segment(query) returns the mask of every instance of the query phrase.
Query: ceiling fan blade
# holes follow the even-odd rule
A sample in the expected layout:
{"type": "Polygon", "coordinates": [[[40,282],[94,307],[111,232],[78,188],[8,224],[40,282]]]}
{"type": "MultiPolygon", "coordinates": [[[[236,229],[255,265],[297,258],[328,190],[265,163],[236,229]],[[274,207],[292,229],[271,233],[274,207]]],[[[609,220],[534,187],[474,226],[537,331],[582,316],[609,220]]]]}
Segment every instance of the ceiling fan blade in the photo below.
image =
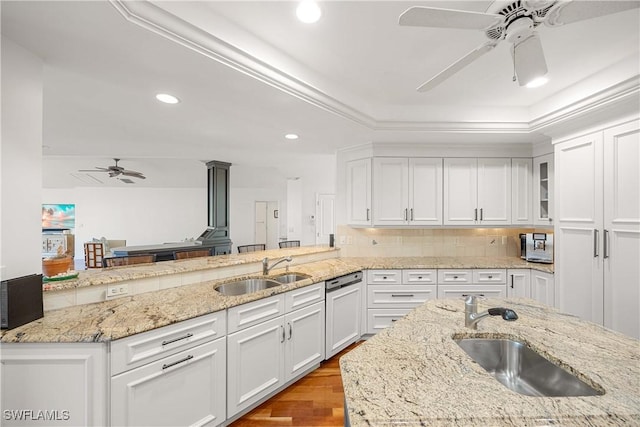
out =
{"type": "Polygon", "coordinates": [[[564,25],[593,18],[620,12],[640,7],[640,2],[636,1],[584,1],[574,0],[572,1],[562,1],[555,7],[549,11],[545,24],[552,27],[564,25]]]}
{"type": "Polygon", "coordinates": [[[121,172],[122,175],[127,176],[143,179],[147,179],[146,178],[142,173],[134,171],[124,170],[126,171],[121,172]]]}
{"type": "Polygon", "coordinates": [[[493,41],[486,43],[475,49],[469,53],[423,84],[417,88],[417,92],[425,92],[438,85],[474,61],[481,56],[493,49],[497,43],[493,41]]]}
{"type": "Polygon", "coordinates": [[[547,74],[547,67],[542,46],[538,35],[535,33],[521,42],[513,46],[512,51],[517,79],[520,86],[524,86],[538,78],[547,74]]]}
{"type": "Polygon", "coordinates": [[[106,168],[96,167],[96,169],[86,170],[78,170],[78,172],[110,172],[110,170],[106,168]]]}
{"type": "Polygon", "coordinates": [[[505,17],[501,15],[467,11],[416,6],[408,9],[399,16],[399,24],[403,26],[415,26],[428,27],[447,28],[468,29],[483,30],[494,26],[504,22],[505,17]]]}

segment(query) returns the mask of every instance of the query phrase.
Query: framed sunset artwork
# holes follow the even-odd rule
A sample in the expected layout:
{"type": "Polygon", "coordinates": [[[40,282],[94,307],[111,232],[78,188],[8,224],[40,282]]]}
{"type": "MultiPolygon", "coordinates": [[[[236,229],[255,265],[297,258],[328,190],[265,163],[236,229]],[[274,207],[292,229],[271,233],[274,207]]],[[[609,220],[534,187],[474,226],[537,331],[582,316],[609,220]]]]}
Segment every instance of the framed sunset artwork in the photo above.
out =
{"type": "Polygon", "coordinates": [[[42,204],[42,229],[71,229],[75,228],[75,204],[42,204]]]}

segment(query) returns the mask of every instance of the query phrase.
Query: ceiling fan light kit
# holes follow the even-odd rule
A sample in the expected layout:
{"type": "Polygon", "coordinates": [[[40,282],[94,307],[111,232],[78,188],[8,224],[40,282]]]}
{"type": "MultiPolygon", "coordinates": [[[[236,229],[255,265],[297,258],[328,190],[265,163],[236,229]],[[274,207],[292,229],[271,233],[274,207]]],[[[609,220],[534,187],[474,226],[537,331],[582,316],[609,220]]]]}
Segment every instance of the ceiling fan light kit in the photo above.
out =
{"type": "Polygon", "coordinates": [[[546,74],[548,70],[541,42],[536,28],[543,23],[550,28],[640,7],[640,1],[534,0],[501,0],[492,2],[486,13],[416,6],[408,9],[399,16],[400,26],[414,26],[438,28],[471,29],[483,31],[489,40],[448,67],[417,88],[419,92],[428,91],[443,82],[493,48],[503,39],[512,44],[511,50],[515,75],[520,86],[538,87],[547,82],[546,74]]]}

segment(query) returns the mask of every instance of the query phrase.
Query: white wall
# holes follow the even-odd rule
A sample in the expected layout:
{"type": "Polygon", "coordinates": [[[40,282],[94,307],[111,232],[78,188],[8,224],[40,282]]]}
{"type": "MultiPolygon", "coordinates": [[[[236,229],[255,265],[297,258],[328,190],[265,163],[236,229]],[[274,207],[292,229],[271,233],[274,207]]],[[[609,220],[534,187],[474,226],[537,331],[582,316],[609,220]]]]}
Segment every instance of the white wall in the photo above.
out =
{"type": "Polygon", "coordinates": [[[207,199],[206,188],[117,188],[113,187],[93,188],[82,187],[70,189],[44,189],[41,203],[71,203],[76,204],[75,259],[83,259],[83,243],[89,241],[93,238],[122,239],[126,240],[128,245],[141,245],[183,241],[188,238],[197,238],[207,227],[207,199]]]}
{"type": "Polygon", "coordinates": [[[2,62],[1,93],[0,191],[1,208],[0,229],[0,279],[7,279],[41,272],[41,194],[42,172],[42,108],[43,102],[42,71],[43,65],[39,59],[6,38],[2,36],[1,45],[2,62]]]}

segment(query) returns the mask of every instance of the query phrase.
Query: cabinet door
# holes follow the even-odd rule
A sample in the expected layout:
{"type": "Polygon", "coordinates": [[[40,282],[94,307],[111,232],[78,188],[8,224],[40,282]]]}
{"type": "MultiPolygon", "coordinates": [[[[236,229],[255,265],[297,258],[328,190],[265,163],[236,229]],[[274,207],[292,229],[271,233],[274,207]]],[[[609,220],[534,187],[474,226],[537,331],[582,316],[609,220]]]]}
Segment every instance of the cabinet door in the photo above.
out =
{"type": "Polygon", "coordinates": [[[2,411],[2,427],[31,425],[52,426],[54,422],[41,419],[30,421],[9,416],[3,411],[40,410],[55,411],[57,416],[63,419],[54,424],[58,426],[107,426],[108,414],[108,366],[107,349],[105,343],[6,343],[2,342],[0,350],[0,407],[2,411]]]}
{"type": "Polygon", "coordinates": [[[603,283],[602,242],[603,238],[601,231],[603,217],[602,178],[602,132],[598,132],[555,144],[556,209],[555,244],[555,274],[557,285],[555,303],[560,310],[576,315],[583,319],[603,324],[603,283]]]}
{"type": "Polygon", "coordinates": [[[507,271],[507,297],[510,298],[512,297],[531,298],[531,271],[528,269],[511,269],[507,271]]]}
{"type": "Polygon", "coordinates": [[[442,184],[443,170],[441,158],[411,158],[409,161],[409,180],[408,184],[409,190],[409,223],[415,225],[440,225],[443,223],[442,214],[443,190],[442,184]]]}
{"type": "Polygon", "coordinates": [[[218,425],[225,421],[225,383],[226,365],[225,338],[221,338],[115,376],[111,380],[111,425],[124,426],[139,426],[218,425]]]}
{"type": "Polygon", "coordinates": [[[315,365],[324,360],[325,314],[324,301],[323,301],[285,315],[285,332],[287,336],[285,343],[285,382],[286,382],[302,374],[315,365]]]}
{"type": "Polygon", "coordinates": [[[556,305],[554,303],[555,301],[554,295],[555,293],[554,278],[553,274],[532,270],[531,273],[531,298],[537,301],[552,307],[556,305]]]}
{"type": "Polygon", "coordinates": [[[240,331],[227,336],[228,355],[227,386],[227,417],[231,417],[246,408],[250,406],[277,389],[284,384],[284,357],[283,344],[285,340],[285,331],[283,323],[283,316],[240,331]]]}
{"type": "Polygon", "coordinates": [[[325,357],[328,359],[358,339],[360,335],[361,307],[362,298],[361,297],[362,288],[361,284],[347,286],[340,289],[326,293],[326,338],[325,357]]]}
{"type": "Polygon", "coordinates": [[[534,224],[546,226],[553,224],[553,210],[554,180],[554,158],[553,153],[538,157],[533,160],[534,164],[533,174],[534,190],[533,199],[534,197],[534,224]]]}
{"type": "Polygon", "coordinates": [[[371,225],[371,159],[362,159],[348,162],[346,168],[346,192],[347,218],[348,224],[357,225],[371,225]]]}
{"type": "Polygon", "coordinates": [[[444,176],[443,180],[444,184],[444,225],[472,225],[476,224],[478,219],[477,202],[477,159],[473,158],[444,158],[444,176]]]}
{"type": "Polygon", "coordinates": [[[409,216],[408,205],[408,158],[373,158],[373,221],[374,225],[404,225],[408,223],[409,216]]]}
{"type": "Polygon", "coordinates": [[[512,204],[511,213],[512,217],[511,222],[518,225],[528,225],[533,224],[533,210],[532,206],[533,200],[533,190],[532,179],[533,181],[532,159],[528,158],[513,158],[511,166],[512,204]]]}
{"type": "Polygon", "coordinates": [[[478,218],[481,224],[490,225],[506,225],[511,223],[511,159],[500,159],[478,158],[477,163],[478,178],[477,176],[478,194],[477,198],[478,218]]]}
{"type": "Polygon", "coordinates": [[[640,255],[640,126],[638,120],[604,131],[604,218],[603,241],[604,275],[604,325],[615,330],[636,338],[640,338],[640,270],[638,263],[640,255]]]}

